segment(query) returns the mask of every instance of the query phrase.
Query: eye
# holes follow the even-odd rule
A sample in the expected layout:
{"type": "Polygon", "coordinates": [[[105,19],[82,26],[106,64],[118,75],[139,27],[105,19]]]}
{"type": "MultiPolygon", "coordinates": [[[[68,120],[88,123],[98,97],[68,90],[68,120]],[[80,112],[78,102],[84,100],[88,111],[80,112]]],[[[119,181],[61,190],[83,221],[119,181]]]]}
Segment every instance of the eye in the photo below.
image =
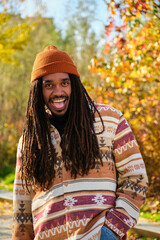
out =
{"type": "Polygon", "coordinates": [[[46,83],[46,87],[52,87],[52,84],[48,83],[47,85],[46,83]]]}
{"type": "Polygon", "coordinates": [[[49,89],[53,87],[54,86],[50,83],[46,83],[45,82],[44,87],[49,89]]]}
{"type": "Polygon", "coordinates": [[[62,86],[66,87],[66,86],[70,85],[70,81],[64,81],[63,83],[62,81],[62,86]]]}

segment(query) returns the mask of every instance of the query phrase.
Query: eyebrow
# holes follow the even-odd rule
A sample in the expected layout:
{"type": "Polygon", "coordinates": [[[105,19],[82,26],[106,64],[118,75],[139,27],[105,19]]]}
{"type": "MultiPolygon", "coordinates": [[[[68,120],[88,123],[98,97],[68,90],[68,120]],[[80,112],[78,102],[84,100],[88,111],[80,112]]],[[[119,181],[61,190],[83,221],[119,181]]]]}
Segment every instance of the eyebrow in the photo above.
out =
{"type": "MultiPolygon", "coordinates": [[[[43,82],[43,84],[48,83],[50,83],[54,81],[55,80],[43,80],[42,84],[43,82]]],[[[69,80],[70,82],[70,78],[64,78],[60,80],[62,81],[65,82],[63,81],[68,81],[69,80]]]]}

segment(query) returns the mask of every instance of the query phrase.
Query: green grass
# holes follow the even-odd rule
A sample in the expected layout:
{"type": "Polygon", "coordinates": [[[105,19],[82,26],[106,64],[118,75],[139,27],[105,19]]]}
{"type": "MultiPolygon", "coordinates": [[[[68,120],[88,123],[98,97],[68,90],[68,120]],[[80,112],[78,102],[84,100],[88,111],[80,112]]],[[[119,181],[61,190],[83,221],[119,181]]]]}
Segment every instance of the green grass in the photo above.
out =
{"type": "Polygon", "coordinates": [[[140,217],[147,219],[149,219],[153,221],[160,221],[160,212],[156,213],[145,212],[141,212],[140,215],[140,217]]]}
{"type": "Polygon", "coordinates": [[[8,177],[6,176],[12,173],[13,175],[15,171],[15,166],[11,166],[7,164],[5,164],[1,167],[0,168],[0,179],[5,179],[3,178],[8,177]]]}
{"type": "Polygon", "coordinates": [[[13,191],[13,186],[15,174],[12,170],[12,172],[10,171],[7,172],[9,173],[4,176],[4,173],[0,175],[0,189],[11,191],[13,191]]]}
{"type": "Polygon", "coordinates": [[[4,190],[13,191],[13,184],[6,185],[3,181],[2,182],[0,178],[0,189],[4,190]]]}
{"type": "Polygon", "coordinates": [[[14,183],[14,179],[15,175],[14,173],[9,173],[4,179],[4,184],[9,185],[9,184],[13,184],[14,183]]]}
{"type": "Polygon", "coordinates": [[[0,189],[11,191],[13,191],[13,185],[15,174],[15,165],[10,165],[5,162],[3,166],[0,169],[0,189]]]}
{"type": "Polygon", "coordinates": [[[152,221],[160,221],[160,198],[159,195],[156,199],[152,197],[148,197],[145,202],[140,211],[140,217],[151,220],[152,221]]]}

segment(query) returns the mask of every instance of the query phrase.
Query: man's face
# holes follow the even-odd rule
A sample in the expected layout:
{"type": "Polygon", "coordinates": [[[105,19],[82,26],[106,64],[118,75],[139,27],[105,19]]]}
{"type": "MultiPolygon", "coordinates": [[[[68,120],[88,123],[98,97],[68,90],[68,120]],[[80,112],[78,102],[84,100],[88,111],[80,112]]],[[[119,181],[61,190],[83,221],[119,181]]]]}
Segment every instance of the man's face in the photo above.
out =
{"type": "Polygon", "coordinates": [[[51,73],[53,74],[49,74],[42,77],[42,85],[43,95],[45,103],[47,106],[52,112],[53,113],[60,116],[65,114],[68,108],[71,94],[71,81],[69,77],[68,73],[51,73]]]}

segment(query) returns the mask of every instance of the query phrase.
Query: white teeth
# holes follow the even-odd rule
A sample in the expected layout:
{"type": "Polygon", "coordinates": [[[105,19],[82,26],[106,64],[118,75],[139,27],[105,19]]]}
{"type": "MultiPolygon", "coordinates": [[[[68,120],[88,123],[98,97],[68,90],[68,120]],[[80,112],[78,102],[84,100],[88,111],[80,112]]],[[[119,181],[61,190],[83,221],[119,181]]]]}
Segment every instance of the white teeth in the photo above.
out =
{"type": "Polygon", "coordinates": [[[57,103],[65,101],[65,99],[56,99],[52,101],[55,102],[57,103]]]}

